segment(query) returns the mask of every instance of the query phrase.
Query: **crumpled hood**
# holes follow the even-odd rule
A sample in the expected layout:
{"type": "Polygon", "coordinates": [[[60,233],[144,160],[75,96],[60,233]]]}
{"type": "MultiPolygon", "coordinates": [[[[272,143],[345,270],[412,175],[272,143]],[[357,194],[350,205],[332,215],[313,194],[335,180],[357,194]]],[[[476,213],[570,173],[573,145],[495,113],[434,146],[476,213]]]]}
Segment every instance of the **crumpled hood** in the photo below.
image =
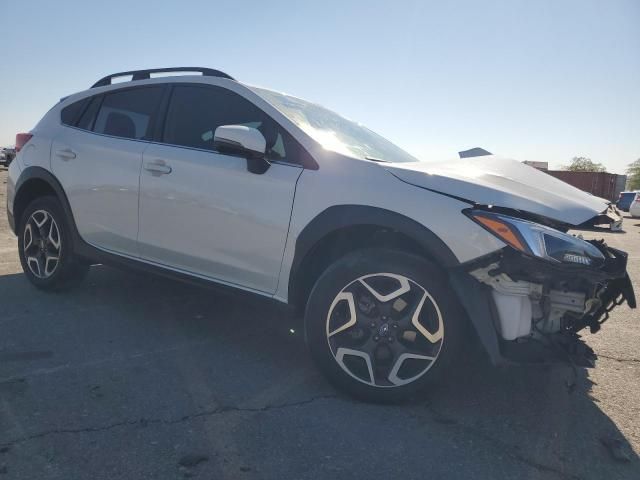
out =
{"type": "Polygon", "coordinates": [[[582,191],[543,172],[515,160],[489,155],[434,163],[424,162],[380,164],[388,171],[403,181],[417,186],[460,198],[481,205],[490,205],[520,210],[575,226],[582,224],[607,210],[610,202],[582,191]]]}

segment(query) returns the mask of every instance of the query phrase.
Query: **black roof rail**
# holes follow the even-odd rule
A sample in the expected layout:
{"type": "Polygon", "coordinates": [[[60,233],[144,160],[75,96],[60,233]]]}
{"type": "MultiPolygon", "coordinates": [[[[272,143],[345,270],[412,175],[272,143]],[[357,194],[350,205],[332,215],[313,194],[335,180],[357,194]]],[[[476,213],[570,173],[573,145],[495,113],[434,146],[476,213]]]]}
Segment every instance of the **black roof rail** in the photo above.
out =
{"type": "Polygon", "coordinates": [[[104,77],[97,81],[91,88],[111,85],[114,78],[116,78],[131,75],[132,77],[131,81],[142,80],[151,78],[151,73],[178,72],[199,72],[204,76],[208,76],[225,78],[233,80],[236,80],[224,72],[217,70],[208,68],[196,67],[170,67],[168,68],[162,68],[138,70],[115,73],[104,77]]]}

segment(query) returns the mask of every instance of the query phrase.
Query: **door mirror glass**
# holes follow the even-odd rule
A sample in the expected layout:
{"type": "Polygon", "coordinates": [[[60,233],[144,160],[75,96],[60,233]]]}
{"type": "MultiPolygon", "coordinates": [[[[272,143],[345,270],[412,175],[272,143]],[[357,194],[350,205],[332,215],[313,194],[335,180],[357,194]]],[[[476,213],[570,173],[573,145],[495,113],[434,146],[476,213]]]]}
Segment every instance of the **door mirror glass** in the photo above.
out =
{"type": "Polygon", "coordinates": [[[224,153],[232,153],[245,155],[249,158],[257,158],[264,157],[266,149],[266,142],[265,138],[261,132],[255,128],[241,125],[224,125],[216,128],[214,136],[214,147],[218,150],[224,153]]]}

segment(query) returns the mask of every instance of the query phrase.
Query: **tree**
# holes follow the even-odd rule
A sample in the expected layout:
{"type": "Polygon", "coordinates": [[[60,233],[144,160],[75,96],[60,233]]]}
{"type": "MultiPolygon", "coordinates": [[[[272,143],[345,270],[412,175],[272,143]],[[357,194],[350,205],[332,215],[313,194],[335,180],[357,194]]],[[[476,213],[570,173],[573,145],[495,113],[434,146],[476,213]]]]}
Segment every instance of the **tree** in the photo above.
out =
{"type": "Polygon", "coordinates": [[[590,158],[584,157],[573,157],[570,165],[562,167],[564,170],[580,172],[606,172],[606,167],[600,163],[593,162],[590,158]]]}
{"type": "Polygon", "coordinates": [[[626,172],[628,176],[627,183],[627,190],[636,190],[640,189],[640,158],[628,165],[626,172]]]}

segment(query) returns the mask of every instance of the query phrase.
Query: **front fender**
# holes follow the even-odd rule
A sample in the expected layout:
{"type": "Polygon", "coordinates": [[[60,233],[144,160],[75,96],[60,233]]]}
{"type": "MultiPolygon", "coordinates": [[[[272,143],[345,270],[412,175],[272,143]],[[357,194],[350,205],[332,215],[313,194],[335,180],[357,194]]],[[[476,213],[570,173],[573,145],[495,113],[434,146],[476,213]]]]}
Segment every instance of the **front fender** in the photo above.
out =
{"type": "Polygon", "coordinates": [[[357,205],[336,205],[328,208],[316,216],[301,232],[296,239],[294,256],[289,276],[288,295],[290,299],[297,298],[298,278],[303,261],[311,251],[324,237],[343,228],[363,226],[375,226],[401,233],[410,238],[420,245],[436,263],[445,268],[452,268],[459,265],[459,261],[446,244],[429,229],[417,222],[405,216],[392,211],[376,207],[357,205]]]}

